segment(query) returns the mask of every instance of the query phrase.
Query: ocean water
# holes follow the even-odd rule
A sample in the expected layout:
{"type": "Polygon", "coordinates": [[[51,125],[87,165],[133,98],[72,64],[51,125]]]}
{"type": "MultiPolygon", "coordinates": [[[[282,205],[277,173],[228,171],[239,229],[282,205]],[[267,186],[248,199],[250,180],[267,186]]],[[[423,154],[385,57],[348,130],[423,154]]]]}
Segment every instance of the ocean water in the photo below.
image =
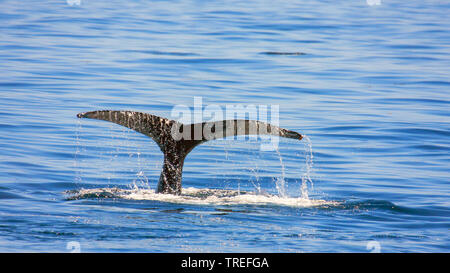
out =
{"type": "Polygon", "coordinates": [[[44,0],[40,1],[0,1],[0,207],[0,252],[414,252],[450,252],[450,37],[449,2],[436,0],[424,1],[312,1],[143,1],[44,0]],[[184,105],[193,110],[195,98],[202,100],[203,109],[212,104],[224,109],[229,105],[278,107],[279,126],[307,135],[304,141],[280,139],[275,150],[263,151],[260,139],[217,140],[200,145],[186,158],[183,176],[183,194],[179,196],[155,194],[163,157],[158,146],[147,137],[115,124],[96,120],[78,120],[75,115],[80,112],[105,109],[140,111],[170,118],[175,105],[184,105]]]}

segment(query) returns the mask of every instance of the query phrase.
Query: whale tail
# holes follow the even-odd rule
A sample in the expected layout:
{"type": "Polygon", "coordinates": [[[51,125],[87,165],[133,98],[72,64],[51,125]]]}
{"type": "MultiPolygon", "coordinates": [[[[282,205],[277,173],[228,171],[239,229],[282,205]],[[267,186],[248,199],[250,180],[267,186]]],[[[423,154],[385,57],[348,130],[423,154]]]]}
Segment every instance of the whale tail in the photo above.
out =
{"type": "Polygon", "coordinates": [[[154,140],[164,154],[164,161],[160,177],[157,188],[157,193],[181,194],[182,171],[185,158],[189,152],[193,150],[196,146],[210,140],[240,135],[271,135],[300,140],[303,138],[301,134],[263,122],[252,120],[227,120],[189,124],[183,124],[176,121],[145,113],[129,111],[100,110],[76,114],[78,118],[88,118],[109,121],[126,127],[148,136],[154,140]]]}

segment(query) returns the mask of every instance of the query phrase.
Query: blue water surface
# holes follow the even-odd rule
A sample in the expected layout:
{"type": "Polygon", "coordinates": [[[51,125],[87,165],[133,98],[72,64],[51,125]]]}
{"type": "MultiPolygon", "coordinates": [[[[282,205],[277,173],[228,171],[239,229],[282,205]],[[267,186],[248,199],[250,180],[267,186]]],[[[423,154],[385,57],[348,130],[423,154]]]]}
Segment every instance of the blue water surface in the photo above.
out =
{"type": "Polygon", "coordinates": [[[74,249],[86,252],[450,252],[450,18],[450,3],[443,1],[377,1],[188,1],[95,1],[91,0],[25,1],[1,1],[0,6],[0,202],[0,252],[68,252],[74,249]],[[203,105],[254,105],[279,106],[279,125],[306,135],[311,139],[313,160],[309,161],[309,143],[280,139],[277,151],[262,151],[257,141],[213,141],[200,146],[189,155],[184,166],[183,187],[196,189],[213,188],[273,195],[274,200],[301,197],[302,176],[308,171],[312,182],[306,183],[309,199],[326,201],[328,205],[293,206],[281,204],[168,202],[161,200],[87,195],[71,199],[68,192],[83,189],[155,189],[163,157],[157,145],[149,138],[112,123],[77,119],[76,113],[93,110],[108,109],[141,111],[170,118],[175,105],[194,106],[194,97],[201,98],[203,105]]]}

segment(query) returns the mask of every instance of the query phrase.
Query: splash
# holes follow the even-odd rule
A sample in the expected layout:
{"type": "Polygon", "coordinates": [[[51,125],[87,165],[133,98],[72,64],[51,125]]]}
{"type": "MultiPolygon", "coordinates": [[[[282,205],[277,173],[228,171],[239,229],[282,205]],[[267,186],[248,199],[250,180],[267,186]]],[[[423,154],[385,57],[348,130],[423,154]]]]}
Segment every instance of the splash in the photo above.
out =
{"type": "Polygon", "coordinates": [[[266,194],[263,195],[255,193],[232,190],[206,189],[189,187],[182,189],[181,195],[165,194],[157,193],[153,190],[149,189],[143,189],[135,188],[131,189],[109,188],[85,189],[75,190],[65,192],[68,195],[67,200],[74,200],[98,198],[107,198],[133,200],[140,200],[155,201],[184,204],[207,205],[243,205],[282,206],[299,208],[318,207],[328,207],[338,205],[338,202],[333,201],[306,199],[302,197],[297,198],[266,194]]]}
{"type": "MultiPolygon", "coordinates": [[[[322,204],[323,200],[314,200],[310,199],[308,189],[313,187],[313,182],[311,178],[311,174],[313,166],[313,157],[312,144],[310,138],[304,134],[303,138],[305,165],[300,173],[297,177],[301,176],[301,184],[295,194],[291,193],[286,178],[286,166],[279,148],[275,150],[278,158],[281,173],[274,180],[276,191],[273,195],[267,194],[265,190],[261,188],[260,179],[258,171],[259,167],[259,161],[255,161],[255,167],[250,169],[254,178],[249,181],[254,185],[255,191],[251,193],[242,192],[238,183],[238,191],[226,191],[212,190],[208,191],[207,198],[200,198],[201,192],[205,193],[206,189],[199,189],[191,188],[183,189],[183,194],[178,196],[166,195],[159,196],[151,186],[145,171],[149,164],[142,155],[141,151],[141,147],[135,148],[135,143],[130,140],[129,131],[125,130],[121,139],[120,151],[117,145],[110,145],[115,147],[115,152],[107,151],[103,153],[109,160],[105,172],[114,174],[119,160],[122,167],[133,166],[129,169],[133,177],[128,189],[119,189],[114,186],[115,183],[108,178],[108,184],[113,184],[107,188],[91,189],[80,189],[71,193],[69,199],[104,198],[134,199],[167,201],[169,202],[211,204],[265,204],[282,205],[298,207],[304,207],[322,204]],[[122,158],[118,160],[117,155],[120,154],[122,158]],[[124,157],[129,158],[124,163],[124,157]]],[[[81,187],[84,172],[83,163],[83,152],[86,152],[86,147],[80,138],[80,133],[83,129],[79,122],[76,134],[77,149],[75,153],[75,161],[74,166],[76,174],[75,183],[81,187]]],[[[225,158],[229,160],[229,151],[225,144],[225,158]]],[[[110,137],[115,137],[111,132],[110,137]]],[[[161,166],[155,166],[157,170],[161,166]]],[[[237,143],[233,143],[234,148],[237,143]]]]}

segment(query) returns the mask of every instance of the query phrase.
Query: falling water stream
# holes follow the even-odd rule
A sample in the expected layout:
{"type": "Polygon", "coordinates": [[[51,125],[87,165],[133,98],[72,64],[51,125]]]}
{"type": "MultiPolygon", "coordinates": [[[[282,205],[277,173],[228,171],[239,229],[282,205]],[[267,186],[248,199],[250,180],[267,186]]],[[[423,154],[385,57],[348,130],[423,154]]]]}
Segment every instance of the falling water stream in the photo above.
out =
{"type": "Polygon", "coordinates": [[[305,171],[302,175],[301,193],[302,198],[307,199],[309,199],[308,190],[308,184],[309,182],[311,188],[312,190],[314,185],[311,178],[311,174],[313,166],[313,156],[312,143],[310,139],[307,135],[303,135],[303,141],[305,148],[305,171]]]}

